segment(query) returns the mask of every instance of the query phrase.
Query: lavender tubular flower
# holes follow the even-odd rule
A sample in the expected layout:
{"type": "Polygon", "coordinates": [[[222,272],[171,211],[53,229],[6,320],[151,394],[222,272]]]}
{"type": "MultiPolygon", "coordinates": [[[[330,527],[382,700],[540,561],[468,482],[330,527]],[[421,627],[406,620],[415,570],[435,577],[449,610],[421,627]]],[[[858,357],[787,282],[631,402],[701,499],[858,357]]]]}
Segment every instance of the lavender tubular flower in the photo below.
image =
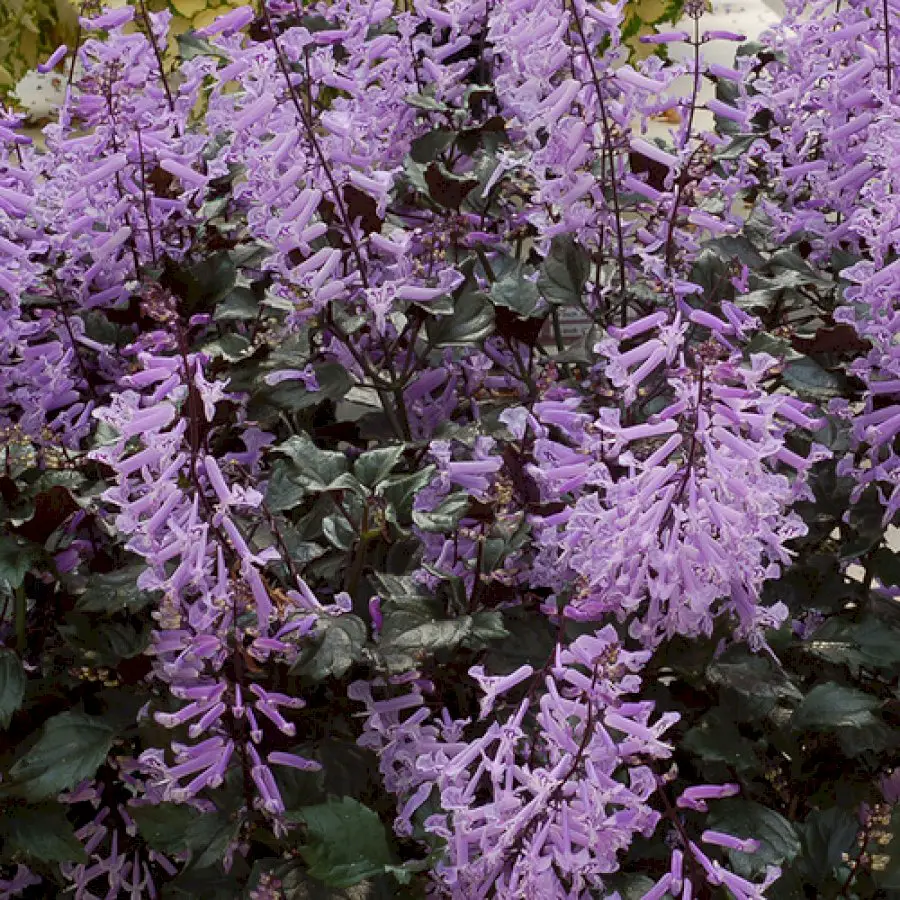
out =
{"type": "Polygon", "coordinates": [[[116,29],[129,22],[134,18],[134,9],[127,8],[115,9],[92,18],[83,18],[80,20],[82,27],[92,30],[96,30],[100,29],[109,30],[116,29]]]}
{"type": "Polygon", "coordinates": [[[236,7],[224,15],[219,16],[210,24],[197,32],[204,36],[210,36],[221,34],[228,36],[242,29],[251,23],[255,16],[251,5],[236,7]]]}
{"type": "Polygon", "coordinates": [[[44,63],[39,64],[37,68],[40,73],[47,73],[53,70],[65,57],[69,49],[64,43],[58,47],[44,63]]]}
{"type": "Polygon", "coordinates": [[[160,167],[165,171],[179,178],[185,185],[195,189],[200,189],[206,186],[208,178],[189,167],[171,159],[164,159],[160,161],[160,167]]]}
{"type": "Polygon", "coordinates": [[[738,33],[725,30],[710,30],[702,32],[701,41],[706,42],[713,40],[723,40],[737,42],[742,42],[747,39],[745,35],[738,33]]]}
{"type": "Polygon", "coordinates": [[[703,842],[736,850],[747,853],[752,853],[759,849],[759,841],[752,839],[740,839],[733,836],[710,830],[705,830],[700,837],[703,842]]]}
{"type": "Polygon", "coordinates": [[[690,40],[690,35],[684,31],[670,31],[668,32],[660,32],[655,34],[641,35],[639,39],[641,43],[650,44],[666,44],[671,43],[686,42],[690,40]]]}
{"type": "Polygon", "coordinates": [[[641,138],[633,138],[630,143],[631,149],[670,169],[677,169],[679,165],[677,158],[663,150],[656,145],[641,138]]]}
{"type": "Polygon", "coordinates": [[[668,892],[673,883],[674,879],[672,873],[667,873],[648,892],[643,895],[642,900],[661,900],[668,892]]]}
{"type": "Polygon", "coordinates": [[[712,799],[720,799],[734,796],[739,793],[739,786],[734,784],[725,784],[716,786],[708,785],[691,787],[685,790],[675,801],[680,808],[691,808],[703,812],[707,810],[706,801],[712,799]]]}

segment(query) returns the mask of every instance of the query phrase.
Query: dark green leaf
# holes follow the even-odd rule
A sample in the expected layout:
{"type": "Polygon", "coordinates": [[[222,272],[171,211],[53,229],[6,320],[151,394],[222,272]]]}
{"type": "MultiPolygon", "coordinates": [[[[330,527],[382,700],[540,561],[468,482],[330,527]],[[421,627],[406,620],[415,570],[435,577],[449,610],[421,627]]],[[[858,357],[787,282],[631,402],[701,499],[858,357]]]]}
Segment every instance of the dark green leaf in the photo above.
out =
{"type": "Polygon", "coordinates": [[[368,487],[373,488],[390,474],[403,457],[404,449],[402,445],[377,448],[364,453],[354,462],[353,473],[360,482],[368,487]]]}
{"type": "Polygon", "coordinates": [[[345,453],[324,450],[316,446],[306,434],[296,435],[274,448],[273,452],[287,456],[295,466],[291,475],[293,481],[309,491],[323,491],[340,475],[348,471],[349,465],[345,453]]]}
{"type": "Polygon", "coordinates": [[[850,510],[848,515],[842,516],[849,527],[849,534],[840,547],[840,560],[845,561],[855,560],[882,544],[886,530],[883,519],[884,511],[878,492],[872,488],[868,488],[850,510]]]}
{"type": "Polygon", "coordinates": [[[872,713],[879,705],[877,698],[862,691],[831,682],[815,686],[806,697],[794,714],[793,723],[795,727],[806,730],[815,731],[829,730],[841,728],[861,728],[875,721],[872,713]]]}
{"type": "Polygon", "coordinates": [[[435,112],[447,111],[448,107],[442,102],[435,99],[434,97],[419,93],[407,94],[404,101],[411,106],[424,111],[435,112]]]}
{"type": "Polygon", "coordinates": [[[746,265],[753,271],[759,271],[765,264],[765,259],[747,237],[740,235],[731,236],[727,235],[706,242],[704,246],[713,250],[722,258],[730,262],[735,260],[746,265]]]}
{"type": "Polygon", "coordinates": [[[230,57],[210,42],[192,30],[176,36],[181,58],[187,61],[199,56],[215,57],[225,61],[230,61],[230,57]]]}
{"type": "Polygon", "coordinates": [[[323,533],[327,539],[336,549],[348,551],[352,548],[358,537],[356,530],[348,522],[343,513],[337,511],[323,519],[322,524],[323,533]]]}
{"type": "Polygon", "coordinates": [[[281,538],[288,551],[288,555],[295,566],[302,567],[321,557],[327,550],[316,542],[302,540],[294,527],[286,522],[280,522],[279,527],[281,538]]]}
{"type": "Polygon", "coordinates": [[[502,641],[510,636],[504,624],[503,615],[499,610],[483,610],[473,614],[471,628],[465,642],[470,649],[481,649],[494,641],[502,641]]]}
{"type": "Polygon", "coordinates": [[[729,707],[727,700],[735,704],[733,714],[738,720],[764,717],[780,702],[797,702],[802,696],[783,671],[779,670],[768,656],[752,654],[743,648],[735,648],[707,668],[707,677],[711,683],[723,689],[723,705],[729,707]]]}
{"type": "Polygon", "coordinates": [[[137,587],[137,578],[145,570],[145,565],[130,565],[106,574],[92,575],[88,581],[86,589],[78,601],[77,608],[82,611],[110,613],[123,610],[135,612],[142,609],[155,599],[154,593],[137,587]]]}
{"type": "Polygon", "coordinates": [[[404,160],[404,173],[409,182],[415,190],[424,195],[428,194],[428,185],[425,179],[425,164],[415,162],[409,155],[404,160]]]}
{"type": "Polygon", "coordinates": [[[508,635],[503,641],[491,647],[486,657],[485,665],[493,674],[508,674],[527,664],[539,671],[549,659],[555,645],[554,634],[545,617],[537,617],[520,608],[505,611],[503,625],[508,635]]]}
{"type": "Polygon", "coordinates": [[[803,357],[787,362],[784,366],[782,378],[788,385],[796,390],[800,395],[816,399],[822,399],[836,396],[841,393],[841,381],[837,376],[829,372],[809,357],[803,357]]]}
{"type": "Polygon", "coordinates": [[[34,801],[46,799],[75,786],[82,780],[93,777],[99,765],[104,762],[112,745],[114,734],[112,728],[104,720],[78,712],[70,711],[54,716],[45,723],[37,743],[11,767],[10,773],[12,780],[9,786],[12,791],[34,801]]]}
{"type": "Polygon", "coordinates": [[[752,134],[741,134],[733,133],[729,135],[730,141],[714,153],[717,160],[733,160],[741,158],[745,156],[753,143],[760,139],[760,135],[752,134]]]}
{"type": "Polygon", "coordinates": [[[82,656],[82,660],[86,665],[116,666],[121,660],[132,658],[146,651],[150,638],[150,623],[145,621],[136,626],[130,622],[114,621],[104,621],[100,626],[94,617],[73,613],[66,618],[64,623],[57,626],[59,632],[70,646],[82,656]]]}
{"type": "MultiPolygon", "coordinates": [[[[627,874],[611,877],[607,886],[607,879],[604,875],[604,885],[611,889],[614,888],[622,900],[641,900],[655,885],[654,880],[644,875],[634,874],[627,874]]],[[[670,896],[666,894],[663,899],[670,896]]]]}
{"type": "Polygon", "coordinates": [[[794,727],[802,731],[835,733],[844,752],[849,756],[856,756],[869,750],[881,750],[895,743],[891,731],[873,711],[880,705],[877,698],[862,691],[831,682],[815,686],[795,712],[792,722],[794,727]]]}
{"type": "Polygon", "coordinates": [[[306,490],[296,477],[296,467],[294,463],[282,460],[278,460],[273,464],[272,473],[267,485],[265,499],[268,508],[274,512],[283,512],[295,508],[303,499],[306,494],[306,490]]]}
{"type": "Polygon", "coordinates": [[[681,742],[683,748],[709,762],[722,762],[734,767],[738,771],[748,771],[758,768],[759,761],[752,742],[742,736],[736,725],[722,709],[713,709],[695,726],[688,730],[681,742]]]}
{"type": "Polygon", "coordinates": [[[259,311],[259,305],[256,297],[249,287],[237,286],[218,304],[213,318],[217,321],[251,321],[257,318],[259,311]]]}
{"type": "MultiPolygon", "coordinates": [[[[161,900],[215,900],[234,900],[242,895],[236,869],[232,868],[227,874],[220,865],[214,868],[197,869],[189,867],[183,870],[174,879],[163,884],[160,896],[161,900]]],[[[285,900],[307,900],[300,895],[291,896],[285,893],[285,900]]]]}
{"type": "Polygon", "coordinates": [[[805,850],[802,862],[808,876],[817,884],[821,884],[831,877],[835,868],[841,865],[844,853],[849,853],[853,847],[860,827],[857,816],[851,811],[838,807],[833,807],[826,810],[812,810],[802,827],[801,834],[805,850]]]}
{"type": "Polygon", "coordinates": [[[414,577],[406,575],[392,575],[385,573],[374,573],[371,577],[377,591],[383,598],[392,600],[399,604],[415,604],[421,602],[428,602],[429,596],[423,587],[414,577]]]}
{"type": "Polygon", "coordinates": [[[492,284],[490,290],[491,301],[497,306],[501,306],[511,309],[521,317],[529,317],[534,314],[539,305],[540,296],[537,285],[533,280],[526,278],[521,267],[518,267],[511,272],[492,284]]]}
{"type": "Polygon", "coordinates": [[[366,626],[360,618],[350,613],[334,617],[324,617],[320,619],[317,628],[317,640],[313,646],[304,651],[292,670],[311,682],[319,682],[331,677],[340,678],[361,658],[367,635],[366,626]]]}
{"type": "Polygon", "coordinates": [[[351,491],[363,498],[369,495],[366,490],[354,476],[347,472],[340,475],[326,487],[328,493],[351,491]]]}
{"type": "Polygon", "coordinates": [[[0,649],[0,729],[6,729],[9,725],[13,715],[21,706],[24,696],[26,681],[25,673],[20,660],[16,654],[10,650],[0,649]]]}
{"type": "Polygon", "coordinates": [[[214,307],[226,297],[235,286],[237,268],[227,252],[223,251],[213,254],[187,267],[168,261],[162,282],[184,301],[185,312],[192,313],[202,310],[214,311],[214,307]]]}
{"type": "Polygon", "coordinates": [[[779,813],[760,804],[739,798],[734,798],[711,803],[708,821],[710,828],[745,839],[752,838],[761,843],[756,853],[750,854],[732,850],[728,851],[729,860],[735,872],[745,878],[758,878],[765,874],[767,865],[780,865],[792,862],[801,850],[801,843],[795,827],[779,813]]]}
{"type": "Polygon", "coordinates": [[[586,250],[569,236],[553,237],[550,252],[541,265],[537,288],[543,298],[552,303],[576,306],[580,302],[590,270],[590,261],[586,250]]]}
{"type": "Polygon", "coordinates": [[[408,521],[412,513],[413,500],[420,490],[430,483],[434,475],[435,467],[430,465],[417,472],[406,475],[392,475],[384,479],[377,485],[376,494],[382,497],[394,507],[399,520],[408,521]]]}
{"type": "Polygon", "coordinates": [[[484,294],[475,291],[463,293],[456,301],[453,314],[430,320],[427,324],[430,342],[437,347],[467,346],[479,343],[492,334],[494,329],[494,310],[484,294]]]}
{"type": "Polygon", "coordinates": [[[769,332],[760,331],[755,333],[745,346],[745,354],[760,353],[767,353],[779,359],[795,360],[802,357],[791,346],[788,341],[769,332]]]}
{"type": "Polygon", "coordinates": [[[238,362],[253,354],[253,346],[249,339],[237,333],[229,332],[214,340],[207,343],[203,346],[203,351],[213,358],[221,358],[228,362],[238,362]]]}
{"type": "Polygon", "coordinates": [[[300,808],[295,816],[306,823],[306,842],[300,847],[300,851],[309,868],[309,874],[331,887],[349,887],[368,877],[382,873],[393,861],[383,824],[375,812],[352,798],[344,797],[322,804],[300,808]]]}
{"type": "Polygon", "coordinates": [[[469,496],[463,492],[457,492],[447,496],[435,509],[429,512],[414,510],[412,516],[414,524],[424,531],[445,533],[453,531],[456,527],[468,508],[470,501],[469,496]]]}
{"type": "Polygon", "coordinates": [[[56,803],[33,807],[7,806],[0,817],[0,831],[18,851],[40,862],[87,862],[87,856],[81,843],[76,837],[72,826],[66,818],[64,808],[56,803]]]}
{"type": "MultiPolygon", "coordinates": [[[[254,866],[254,874],[258,868],[260,876],[264,871],[279,885],[277,897],[281,900],[398,900],[395,882],[385,876],[366,878],[346,889],[331,887],[312,877],[301,859],[267,859],[259,860],[254,866]]],[[[271,887],[258,892],[254,890],[258,882],[252,874],[246,892],[241,896],[246,900],[255,900],[265,893],[271,893],[271,887]]],[[[393,872],[393,867],[385,867],[385,871],[393,872]]]]}
{"type": "Polygon", "coordinates": [[[260,387],[254,398],[255,402],[266,403],[279,409],[295,413],[313,409],[327,400],[335,401],[344,398],[353,385],[353,380],[345,368],[337,363],[325,363],[314,367],[314,372],[320,389],[314,391],[308,390],[298,381],[290,380],[271,386],[260,387]]]}
{"type": "Polygon", "coordinates": [[[690,280],[703,288],[704,302],[708,305],[722,298],[723,293],[730,285],[731,269],[728,263],[712,250],[708,249],[703,249],[697,258],[692,268],[690,280]]]}
{"type": "Polygon", "coordinates": [[[410,156],[416,163],[425,164],[429,163],[452,144],[456,133],[445,128],[437,128],[413,140],[410,146],[410,156]]]}
{"type": "Polygon", "coordinates": [[[845,664],[857,675],[861,669],[873,669],[898,670],[900,666],[900,633],[873,616],[858,622],[849,621],[840,617],[834,617],[825,622],[803,645],[807,651],[832,663],[845,664]]]}
{"type": "Polygon", "coordinates": [[[385,665],[392,671],[404,671],[412,668],[421,657],[445,650],[451,650],[460,646],[472,635],[473,621],[471,616],[463,615],[456,618],[445,618],[437,598],[417,596],[401,600],[394,597],[382,604],[383,624],[378,650],[385,665]]]}
{"type": "Polygon", "coordinates": [[[22,586],[25,576],[33,565],[41,558],[40,548],[25,540],[11,535],[0,535],[0,583],[6,582],[12,590],[22,586]]]}
{"type": "Polygon", "coordinates": [[[738,296],[735,301],[740,308],[750,311],[766,311],[772,308],[779,295],[778,290],[766,289],[758,289],[738,296]]]}
{"type": "Polygon", "coordinates": [[[133,805],[128,807],[128,812],[137,824],[140,836],[153,849],[163,853],[178,853],[187,848],[187,836],[192,823],[200,814],[191,807],[183,804],[165,803],[157,805],[133,805]]]}
{"type": "Polygon", "coordinates": [[[482,561],[482,574],[490,573],[500,568],[507,557],[521,548],[531,533],[530,526],[523,516],[517,526],[502,529],[498,528],[494,530],[493,535],[485,540],[482,561]]]}
{"type": "Polygon", "coordinates": [[[817,284],[823,286],[830,286],[831,282],[811,267],[807,261],[796,251],[788,248],[782,248],[772,255],[769,265],[777,272],[789,272],[794,274],[795,278],[794,284],[817,284]]]}
{"type": "Polygon", "coordinates": [[[301,16],[298,24],[312,34],[333,29],[334,25],[333,21],[321,15],[315,14],[311,14],[301,16]]]}
{"type": "Polygon", "coordinates": [[[191,868],[200,870],[212,867],[220,868],[228,846],[236,839],[240,826],[240,820],[223,812],[215,812],[194,817],[187,826],[184,835],[184,846],[191,851],[191,868]]]}

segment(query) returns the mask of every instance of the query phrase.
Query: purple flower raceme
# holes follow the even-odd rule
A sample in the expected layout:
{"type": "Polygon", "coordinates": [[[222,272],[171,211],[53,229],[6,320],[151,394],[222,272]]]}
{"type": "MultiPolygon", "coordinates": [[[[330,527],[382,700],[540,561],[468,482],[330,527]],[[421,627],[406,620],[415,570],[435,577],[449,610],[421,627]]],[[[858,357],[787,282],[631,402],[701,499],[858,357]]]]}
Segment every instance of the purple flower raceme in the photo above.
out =
{"type": "MultiPolygon", "coordinates": [[[[424,687],[378,699],[387,684],[356,682],[349,695],[365,704],[367,716],[361,744],[377,751],[386,787],[398,797],[397,832],[410,835],[417,812],[432,798],[444,811],[419,819],[423,830],[446,841],[446,854],[433,873],[441,895],[454,898],[591,896],[619,866],[618,857],[638,834],[651,835],[661,816],[650,804],[658,784],[649,764],[668,758],[672,750],[662,737],[679,717],[671,712],[653,720],[653,703],[628,700],[641,687],[640,671],[652,654],[624,650],[613,627],[607,626],[595,634],[579,637],[566,649],[558,646],[543,675],[527,665],[506,676],[488,676],[480,666],[469,671],[483,693],[478,727],[468,719],[453,719],[445,709],[439,714],[428,709],[424,687]],[[507,712],[498,716],[497,703],[507,712]]],[[[708,830],[701,840],[753,851],[752,843],[708,830]]],[[[691,801],[734,794],[733,786],[695,788],[691,801]]],[[[762,897],[762,888],[740,879],[748,887],[741,897],[762,897]]],[[[721,884],[735,876],[719,867],[710,883],[721,884]]],[[[681,851],[673,852],[673,870],[679,870],[681,851]]]]}
{"type": "Polygon", "coordinates": [[[21,897],[26,890],[30,887],[41,884],[41,879],[29,870],[27,866],[18,863],[10,877],[0,877],[0,896],[7,898],[14,898],[21,897]]]}
{"type": "Polygon", "coordinates": [[[161,797],[140,777],[140,765],[135,759],[116,759],[112,763],[124,789],[121,797],[110,797],[110,788],[97,782],[85,782],[61,796],[61,802],[72,809],[90,808],[91,821],[76,831],[74,836],[83,843],[87,862],[60,864],[60,870],[75,898],[83,900],[98,896],[156,896],[157,889],[156,879],[176,875],[187,854],[165,855],[136,840],[139,827],[132,814],[133,808],[158,803],[161,797]]]}
{"type": "MultiPolygon", "coordinates": [[[[670,391],[667,405],[643,424],[623,426],[616,411],[603,408],[597,421],[578,426],[586,435],[570,451],[539,438],[536,474],[548,497],[570,492],[576,499],[565,518],[541,533],[555,545],[556,563],[575,584],[561,592],[566,599],[565,615],[594,622],[609,614],[630,622],[631,633],[649,646],[674,635],[710,634],[716,616],[732,615],[740,634],[758,643],[765,629],[782,622],[788,611],[781,603],[767,609],[758,604],[763,581],[777,576],[792,557],[788,542],[806,531],[801,519],[789,510],[796,497],[805,496],[804,473],[814,460],[828,454],[820,448],[807,460],[786,449],[783,439],[795,425],[814,422],[792,399],[766,394],[759,387],[776,361],[770,357],[754,355],[748,368],[735,356],[721,351],[697,360],[698,371],[684,364],[683,342],[686,326],[659,313],[618,330],[598,348],[608,361],[601,371],[618,387],[634,397],[650,377],[666,379],[670,391]],[[612,478],[608,465],[616,460],[625,474],[612,478]],[[622,349],[636,339],[635,348],[622,349]]],[[[708,313],[692,314],[692,320],[715,333],[731,331],[734,327],[708,313]]],[[[542,423],[554,422],[549,409],[534,410],[542,423]]]]}
{"type": "Polygon", "coordinates": [[[884,508],[884,524],[896,522],[900,507],[899,464],[895,436],[900,430],[900,407],[896,402],[900,380],[900,356],[895,298],[900,271],[897,261],[898,189],[897,149],[900,138],[897,122],[900,86],[883,42],[900,40],[900,25],[893,16],[883,23],[856,1],[837,11],[818,3],[791,3],[786,21],[770,35],[770,44],[782,54],[782,62],[767,68],[756,84],[758,92],[750,109],[771,109],[780,149],[765,154],[784,204],[772,213],[783,234],[802,230],[813,236],[813,260],[825,258],[835,250],[857,254],[858,261],[840,274],[850,285],[844,292],[845,305],[835,312],[835,321],[851,325],[871,349],[856,359],[852,372],[866,384],[863,409],[852,412],[842,400],[833,401],[832,412],[852,422],[852,451],[840,462],[839,473],[855,479],[854,501],[869,489],[884,508]],[[814,155],[805,137],[813,127],[824,152],[814,155]]]}
{"type": "Polygon", "coordinates": [[[152,649],[155,674],[179,703],[174,711],[156,711],[155,720],[166,728],[187,728],[188,743],[173,742],[171,763],[163,749],[145,749],[139,761],[163,800],[186,803],[221,785],[231,767],[248,758],[257,808],[272,819],[276,833],[285,830],[284,805],[270,765],[314,769],[318,764],[288,752],[264,753],[264,723],[287,737],[295,736],[296,727],[283,712],[302,708],[304,700],[267,690],[260,684],[227,676],[224,666],[239,651],[259,659],[296,660],[301,642],[316,628],[316,609],[289,601],[278,609],[265,576],[265,566],[279,555],[274,549],[254,549],[242,528],[241,517],[259,508],[263,496],[254,489],[230,482],[214,456],[200,454],[191,442],[196,420],[211,424],[217,403],[226,396],[222,386],[203,378],[203,358],[186,356],[181,364],[175,358],[142,354],[144,380],[134,374],[132,382],[149,382],[147,395],[125,390],[110,407],[95,412],[118,437],[94,454],[117,473],[117,484],[103,495],[106,503],[118,508],[117,528],[130,539],[128,547],[148,564],[138,583],[143,589],[161,591],[152,649]],[[184,365],[192,376],[186,382],[184,365]],[[253,619],[243,625],[247,612],[253,619]],[[132,439],[141,443],[134,451],[132,439]]]}

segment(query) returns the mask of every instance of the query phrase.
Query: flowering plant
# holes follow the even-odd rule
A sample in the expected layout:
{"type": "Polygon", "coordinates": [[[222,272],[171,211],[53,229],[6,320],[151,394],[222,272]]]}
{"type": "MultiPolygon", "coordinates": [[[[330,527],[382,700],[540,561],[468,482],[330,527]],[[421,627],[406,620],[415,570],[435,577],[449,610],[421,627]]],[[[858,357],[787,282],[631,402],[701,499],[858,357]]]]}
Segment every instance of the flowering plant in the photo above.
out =
{"type": "Polygon", "coordinates": [[[623,43],[624,5],[581,0],[328,0],[239,7],[181,38],[178,66],[165,63],[170,13],[152,13],[137,6],[84,12],[76,46],[59,48],[44,65],[70,73],[65,104],[38,144],[23,136],[12,112],[0,124],[0,420],[5,438],[0,517],[0,897],[345,897],[548,898],[885,897],[900,892],[900,837],[896,836],[900,568],[885,535],[898,518],[898,277],[900,102],[890,47],[898,34],[891,7],[797,5],[760,46],[741,46],[733,68],[704,60],[705,45],[741,36],[702,29],[702,4],[686,5],[690,29],[645,35],[650,46],[688,45],[687,62],[634,61],[623,43]],[[667,139],[650,138],[647,123],[675,111],[667,139]],[[576,339],[565,336],[573,312],[586,322],[576,339]]]}

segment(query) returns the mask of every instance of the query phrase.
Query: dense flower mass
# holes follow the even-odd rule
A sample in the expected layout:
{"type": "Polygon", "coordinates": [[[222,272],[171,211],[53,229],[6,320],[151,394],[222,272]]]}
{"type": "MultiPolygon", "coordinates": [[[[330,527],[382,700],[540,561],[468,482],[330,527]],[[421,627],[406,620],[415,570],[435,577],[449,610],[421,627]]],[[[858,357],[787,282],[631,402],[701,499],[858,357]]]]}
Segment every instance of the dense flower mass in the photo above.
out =
{"type": "Polygon", "coordinates": [[[136,6],[83,7],[77,41],[45,62],[66,83],[63,106],[36,139],[12,109],[0,118],[0,700],[0,898],[204,896],[282,898],[369,881],[374,892],[464,900],[887,896],[897,888],[900,836],[891,837],[900,643],[890,601],[900,570],[885,533],[900,514],[900,168],[900,30],[894,6],[791,2],[784,23],[726,65],[706,53],[744,38],[704,27],[702,3],[666,8],[673,27],[646,28],[626,4],[579,0],[271,0],[230,9],[195,33],[171,34],[172,14],[136,6]]]}
{"type": "Polygon", "coordinates": [[[759,80],[760,98],[753,106],[771,112],[777,146],[763,155],[784,198],[779,208],[773,201],[770,209],[783,234],[802,231],[810,235],[813,258],[833,259],[841,278],[849,282],[833,320],[853,327],[866,349],[851,365],[851,372],[865,384],[863,409],[851,407],[843,397],[832,401],[832,411],[851,422],[851,450],[838,469],[855,481],[854,499],[871,487],[884,509],[885,524],[896,521],[900,506],[900,485],[895,437],[900,431],[900,324],[896,300],[900,274],[900,232],[898,80],[889,45],[900,36],[900,26],[889,4],[875,17],[862,4],[852,3],[840,10],[814,4],[810,10],[795,3],[773,45],[783,55],[765,67],[759,80]]]}

